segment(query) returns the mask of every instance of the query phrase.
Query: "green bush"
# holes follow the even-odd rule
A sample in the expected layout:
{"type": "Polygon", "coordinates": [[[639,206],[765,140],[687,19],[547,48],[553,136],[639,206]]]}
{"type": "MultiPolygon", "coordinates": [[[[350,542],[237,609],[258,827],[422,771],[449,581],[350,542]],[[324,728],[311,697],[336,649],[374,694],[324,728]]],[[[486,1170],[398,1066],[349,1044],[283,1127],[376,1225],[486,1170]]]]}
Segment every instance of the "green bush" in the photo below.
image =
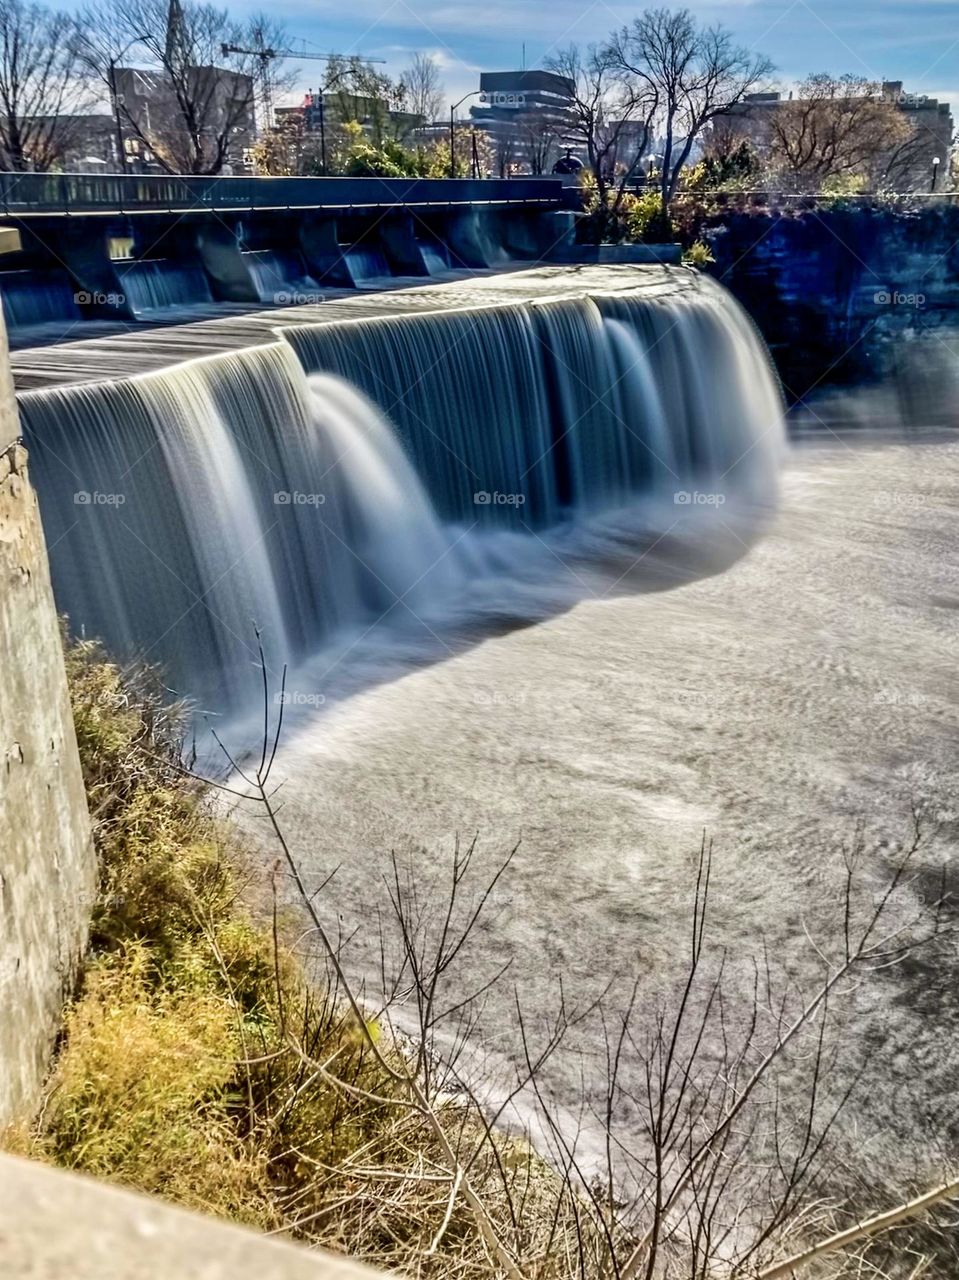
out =
{"type": "Polygon", "coordinates": [[[699,269],[703,269],[716,261],[708,244],[700,240],[690,245],[683,253],[682,260],[684,264],[699,269]]]}

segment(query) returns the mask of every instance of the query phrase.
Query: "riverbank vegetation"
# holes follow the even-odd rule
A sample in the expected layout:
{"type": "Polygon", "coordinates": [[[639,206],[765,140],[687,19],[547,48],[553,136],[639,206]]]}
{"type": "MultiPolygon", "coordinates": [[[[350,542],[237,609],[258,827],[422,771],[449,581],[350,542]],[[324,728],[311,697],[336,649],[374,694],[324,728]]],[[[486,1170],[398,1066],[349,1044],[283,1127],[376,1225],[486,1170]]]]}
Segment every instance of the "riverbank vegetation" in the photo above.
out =
{"type": "Polygon", "coordinates": [[[870,974],[942,945],[950,935],[943,894],[903,906],[924,843],[921,815],[881,886],[865,878],[861,843],[847,849],[835,931],[814,941],[823,965],[814,985],[782,982],[775,959],[759,948],[748,991],[733,981],[734,959],[710,945],[710,849],[705,840],[695,865],[685,985],[665,998],[639,981],[586,1009],[570,1009],[559,990],[554,1009],[525,1010],[516,996],[517,1068],[510,1084],[485,1089],[473,1050],[483,994],[508,968],[483,966],[476,945],[482,918],[516,851],[482,874],[476,844],[459,847],[429,893],[414,869],[386,857],[386,917],[379,925],[380,979],[374,994],[348,974],[330,880],[308,887],[284,837],[272,775],[282,726],[263,663],[264,741],[252,756],[230,760],[230,779],[203,783],[185,763],[186,710],[169,702],[154,670],[117,668],[93,643],[73,641],[66,649],[71,698],[100,861],[100,892],[83,980],[65,1020],[61,1046],[40,1114],[15,1145],[32,1156],[417,1276],[509,1276],[511,1280],[814,1276],[935,1276],[938,1262],[955,1260],[947,1230],[912,1222],[958,1189],[949,1179],[915,1204],[898,1204],[890,1187],[887,1214],[875,1216],[877,1190],[837,1132],[836,1121],[859,1079],[838,1038],[836,1011],[870,974]],[[587,1026],[608,1071],[605,1098],[585,1099],[579,1117],[555,1109],[546,1082],[548,1064],[565,1038],[587,1026]],[[278,856],[268,872],[217,810],[214,797],[239,790],[260,808],[278,856]],[[520,1104],[540,1115],[537,1155],[521,1131],[509,1133],[520,1104]],[[900,1227],[894,1247],[882,1233],[900,1227]]]}
{"type": "Polygon", "coordinates": [[[68,669],[74,716],[100,862],[100,894],[82,986],[66,1017],[62,1046],[37,1123],[17,1144],[29,1155],[269,1231],[280,1231],[381,1264],[438,1276],[491,1274],[486,1231],[495,1239],[521,1205],[515,1228],[531,1250],[548,1259],[550,1235],[569,1213],[570,1194],[525,1143],[490,1134],[467,1102],[431,1082],[417,1101],[410,1097],[405,1053],[370,1014],[358,1021],[330,971],[321,983],[310,980],[276,900],[258,917],[249,909],[257,876],[235,831],[211,813],[209,790],[182,769],[184,708],[167,704],[155,673],[141,667],[120,671],[96,646],[82,641],[68,647],[68,669]],[[482,1220],[471,1209],[465,1191],[482,1198],[482,1220]]]}

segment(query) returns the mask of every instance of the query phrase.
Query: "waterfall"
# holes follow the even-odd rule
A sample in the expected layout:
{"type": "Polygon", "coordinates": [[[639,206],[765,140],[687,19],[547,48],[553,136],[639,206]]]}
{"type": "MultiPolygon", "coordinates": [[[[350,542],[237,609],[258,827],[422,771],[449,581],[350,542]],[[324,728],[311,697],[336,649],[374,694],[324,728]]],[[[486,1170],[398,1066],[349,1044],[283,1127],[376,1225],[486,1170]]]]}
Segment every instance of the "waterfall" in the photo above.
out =
{"type": "Polygon", "coordinates": [[[283,328],[278,333],[293,347],[307,372],[332,372],[361,388],[395,425],[444,520],[474,519],[476,492],[521,496],[521,503],[490,503],[483,520],[539,526],[552,526],[564,510],[599,511],[656,488],[662,491],[737,489],[758,501],[773,485],[782,438],[782,402],[767,353],[750,320],[720,287],[704,279],[696,289],[656,298],[633,294],[569,298],[283,328]]]}
{"type": "Polygon", "coordinates": [[[444,245],[437,243],[420,242],[419,247],[425,265],[430,275],[435,276],[442,275],[450,270],[449,252],[444,245]]]}
{"type": "Polygon", "coordinates": [[[46,271],[21,270],[0,272],[0,296],[7,328],[13,330],[50,323],[57,324],[61,329],[69,326],[71,321],[82,319],[76,299],[77,289],[65,271],[56,270],[46,271]]]}
{"type": "MultiPolygon", "coordinates": [[[[103,637],[112,651],[162,661],[174,686],[218,708],[239,708],[250,694],[255,622],[276,659],[297,665],[321,648],[412,617],[433,633],[445,609],[496,596],[489,583],[511,574],[516,608],[497,597],[489,612],[521,613],[543,578],[560,573],[567,596],[583,578],[563,567],[601,554],[596,534],[624,513],[666,531],[685,514],[683,504],[772,500],[782,439],[781,403],[768,358],[749,321],[720,288],[704,284],[656,299],[633,294],[558,299],[287,328],[277,343],[208,357],[128,379],[24,393],[20,406],[49,546],[57,601],[75,629],[103,637]]],[[[635,562],[635,540],[622,548],[635,562]]]]}
{"type": "Polygon", "coordinates": [[[134,312],[138,316],[211,302],[212,297],[207,279],[201,267],[193,264],[186,264],[166,259],[142,259],[116,265],[122,290],[126,295],[134,312]]]}
{"type": "Polygon", "coordinates": [[[216,705],[238,705],[248,691],[248,666],[255,655],[253,623],[261,629],[271,650],[294,663],[340,628],[374,618],[409,591],[442,555],[448,543],[416,475],[382,417],[356,390],[332,378],[306,379],[289,346],[275,345],[194,361],[163,372],[122,381],[24,395],[20,403],[42,507],[59,603],[75,629],[104,638],[112,651],[162,659],[175,685],[216,705]]]}
{"type": "Polygon", "coordinates": [[[354,284],[362,284],[372,281],[391,277],[392,273],[384,255],[379,251],[352,246],[344,250],[343,258],[354,284]]]}
{"type": "Polygon", "coordinates": [[[260,301],[269,304],[288,305],[296,302],[300,295],[305,302],[317,296],[319,287],[316,281],[310,276],[302,259],[298,253],[269,250],[250,250],[243,252],[242,257],[248,266],[260,301]]]}

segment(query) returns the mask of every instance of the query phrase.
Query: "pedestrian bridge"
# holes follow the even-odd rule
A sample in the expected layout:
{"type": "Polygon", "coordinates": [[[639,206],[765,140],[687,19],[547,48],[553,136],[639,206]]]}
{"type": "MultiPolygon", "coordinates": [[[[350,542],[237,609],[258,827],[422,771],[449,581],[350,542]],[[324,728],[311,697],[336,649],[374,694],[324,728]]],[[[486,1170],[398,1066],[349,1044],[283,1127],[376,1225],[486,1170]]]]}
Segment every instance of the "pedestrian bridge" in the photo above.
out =
{"type": "Polygon", "coordinates": [[[572,249],[577,191],[559,177],[500,179],[347,178],[333,177],[202,177],[169,175],[0,173],[0,300],[13,347],[76,340],[91,320],[126,327],[134,323],[176,323],[239,308],[245,310],[322,301],[330,290],[391,287],[393,281],[504,266],[510,262],[557,261],[572,249]]]}
{"type": "Polygon", "coordinates": [[[30,219],[82,215],[128,215],[203,212],[224,213],[293,210],[361,211],[404,208],[424,210],[471,206],[521,206],[543,209],[567,208],[574,193],[561,177],[486,179],[138,175],[132,174],[61,174],[0,172],[0,205],[5,216],[30,219]]]}

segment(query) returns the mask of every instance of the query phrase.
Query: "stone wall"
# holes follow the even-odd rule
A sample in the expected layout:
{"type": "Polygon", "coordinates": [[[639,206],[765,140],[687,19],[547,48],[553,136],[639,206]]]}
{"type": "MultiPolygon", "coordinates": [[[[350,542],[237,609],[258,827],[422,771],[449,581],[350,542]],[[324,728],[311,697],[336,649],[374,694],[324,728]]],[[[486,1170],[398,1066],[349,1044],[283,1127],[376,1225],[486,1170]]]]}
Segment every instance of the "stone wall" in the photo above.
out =
{"type": "Polygon", "coordinates": [[[63,1002],[72,992],[94,898],[96,870],[85,798],[67,694],[59,629],[50,584],[46,551],[35,494],[30,487],[26,451],[21,443],[4,331],[0,321],[0,1125],[34,1109],[60,1022],[63,1002]]]}
{"type": "Polygon", "coordinates": [[[959,205],[939,201],[914,211],[855,204],[792,210],[732,210],[708,215],[696,232],[708,241],[716,259],[713,274],[732,290],[754,318],[771,349],[791,401],[806,395],[813,386],[887,378],[901,359],[906,345],[926,341],[932,349],[943,331],[959,323],[959,205]]]}

